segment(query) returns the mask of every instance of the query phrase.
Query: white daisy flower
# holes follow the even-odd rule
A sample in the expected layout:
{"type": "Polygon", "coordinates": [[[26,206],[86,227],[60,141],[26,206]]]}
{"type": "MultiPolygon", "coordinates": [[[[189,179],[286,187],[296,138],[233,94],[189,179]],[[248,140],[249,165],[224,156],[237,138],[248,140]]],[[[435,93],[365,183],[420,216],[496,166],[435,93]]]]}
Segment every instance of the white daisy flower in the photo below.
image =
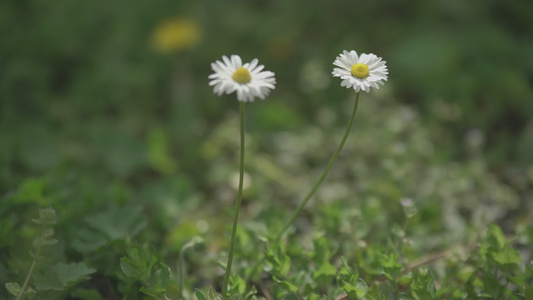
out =
{"type": "Polygon", "coordinates": [[[351,52],[345,51],[337,57],[333,64],[340,68],[334,68],[332,73],[334,77],[339,77],[342,79],[341,86],[348,88],[352,88],[357,92],[361,91],[370,92],[370,86],[376,90],[387,80],[388,70],[385,61],[373,54],[361,54],[359,57],[353,49],[351,52]]]}
{"type": "Polygon", "coordinates": [[[229,94],[236,91],[238,100],[244,102],[253,101],[256,96],[263,100],[275,86],[276,81],[273,72],[269,71],[263,71],[264,65],[258,65],[258,60],[254,59],[249,63],[242,64],[241,58],[237,55],[231,55],[231,60],[226,56],[222,57],[223,61],[217,61],[211,64],[211,67],[215,73],[209,76],[210,81],[209,85],[214,87],[214,93],[220,96],[224,93],[229,94]]]}

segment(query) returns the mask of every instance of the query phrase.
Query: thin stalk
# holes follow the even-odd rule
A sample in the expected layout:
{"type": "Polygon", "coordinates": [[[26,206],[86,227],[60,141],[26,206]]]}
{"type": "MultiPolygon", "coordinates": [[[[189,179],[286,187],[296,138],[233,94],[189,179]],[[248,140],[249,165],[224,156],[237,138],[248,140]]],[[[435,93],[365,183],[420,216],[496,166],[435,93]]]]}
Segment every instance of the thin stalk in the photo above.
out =
{"type": "Polygon", "coordinates": [[[244,102],[240,102],[240,165],[240,171],[238,192],[237,199],[235,206],[233,224],[230,243],[229,254],[224,278],[221,293],[224,300],[226,297],[232,265],[233,260],[235,243],[238,219],[242,197],[243,184],[244,168],[244,156],[245,152],[244,127],[245,127],[244,120],[244,102]]]}
{"type": "Polygon", "coordinates": [[[354,121],[358,106],[359,98],[360,93],[356,93],[356,96],[353,110],[348,126],[339,146],[330,160],[327,166],[313,187],[306,196],[297,209],[278,235],[275,240],[276,243],[281,239],[283,235],[288,229],[305,206],[318,189],[321,184],[324,180],[343,147],[351,130],[354,121]]]}
{"type": "Polygon", "coordinates": [[[184,276],[185,272],[184,261],[184,257],[185,247],[183,247],[179,254],[178,276],[178,287],[180,294],[181,299],[185,299],[184,294],[184,276]]]}
{"type": "Polygon", "coordinates": [[[29,270],[22,287],[19,292],[16,298],[16,300],[20,300],[24,293],[28,284],[36,264],[42,245],[39,245],[37,248],[32,264],[29,270]]]}

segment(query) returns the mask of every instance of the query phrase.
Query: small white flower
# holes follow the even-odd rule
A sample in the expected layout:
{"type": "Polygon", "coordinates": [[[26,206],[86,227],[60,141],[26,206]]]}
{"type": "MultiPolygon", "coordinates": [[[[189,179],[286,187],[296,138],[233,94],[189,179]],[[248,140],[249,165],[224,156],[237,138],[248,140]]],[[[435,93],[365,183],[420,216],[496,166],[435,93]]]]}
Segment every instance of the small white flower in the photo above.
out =
{"type": "Polygon", "coordinates": [[[361,54],[359,57],[353,49],[351,52],[345,51],[337,57],[333,64],[340,68],[334,68],[332,73],[334,77],[339,77],[342,79],[341,86],[348,88],[352,88],[357,92],[361,91],[370,92],[370,87],[371,87],[378,91],[380,83],[382,86],[387,79],[388,70],[385,61],[373,54],[361,54]]]}
{"type": "Polygon", "coordinates": [[[223,61],[217,61],[211,64],[214,73],[209,76],[210,81],[209,85],[214,87],[214,93],[220,96],[224,93],[229,94],[236,91],[238,100],[244,102],[253,101],[256,96],[263,100],[275,86],[276,81],[273,72],[269,71],[263,71],[264,65],[258,65],[258,60],[254,59],[249,63],[242,64],[241,58],[237,55],[231,55],[231,60],[226,56],[222,57],[223,61]]]}

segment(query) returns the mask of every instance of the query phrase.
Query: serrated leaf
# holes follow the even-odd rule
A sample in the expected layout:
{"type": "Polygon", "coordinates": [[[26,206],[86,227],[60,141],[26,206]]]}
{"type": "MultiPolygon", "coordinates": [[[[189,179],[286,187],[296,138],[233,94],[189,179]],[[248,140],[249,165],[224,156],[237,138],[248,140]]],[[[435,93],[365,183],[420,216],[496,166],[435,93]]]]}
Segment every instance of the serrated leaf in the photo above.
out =
{"type": "Polygon", "coordinates": [[[72,243],[72,247],[77,250],[81,252],[90,252],[95,250],[105,245],[109,242],[109,238],[103,233],[94,229],[86,228],[80,228],[76,233],[76,235],[72,243]]]}
{"type": "Polygon", "coordinates": [[[37,273],[33,275],[33,279],[35,286],[35,288],[39,291],[55,290],[58,291],[64,290],[64,286],[61,282],[57,276],[58,275],[54,272],[50,272],[46,274],[37,273]]]}
{"type": "Polygon", "coordinates": [[[143,272],[142,268],[135,264],[131,259],[124,257],[120,259],[120,265],[121,269],[127,276],[138,279],[141,279],[143,272]]]}
{"type": "Polygon", "coordinates": [[[121,268],[124,273],[128,275],[139,280],[144,281],[152,276],[152,269],[157,261],[157,257],[151,254],[148,250],[143,247],[135,246],[131,246],[127,248],[128,257],[121,258],[121,268]]]}
{"type": "Polygon", "coordinates": [[[5,284],[6,289],[13,295],[16,296],[19,294],[21,288],[19,284],[15,282],[10,282],[5,284]]]}
{"type": "Polygon", "coordinates": [[[378,256],[379,262],[383,270],[383,275],[387,277],[388,279],[393,280],[393,276],[394,277],[399,274],[402,268],[401,264],[398,262],[399,254],[395,253],[389,253],[387,254],[381,254],[378,256]]]}
{"type": "Polygon", "coordinates": [[[413,281],[411,282],[410,289],[411,294],[415,299],[419,300],[430,299],[434,299],[436,290],[434,281],[431,274],[427,268],[419,268],[413,275],[413,281]]]}
{"type": "Polygon", "coordinates": [[[61,263],[57,263],[53,268],[59,280],[64,287],[69,287],[74,285],[82,281],[90,278],[89,275],[97,271],[95,269],[87,267],[84,263],[73,263],[69,264],[61,263]]]}
{"type": "Polygon", "coordinates": [[[93,228],[103,233],[108,237],[109,241],[123,239],[127,236],[134,236],[147,225],[146,218],[142,215],[140,207],[114,207],[106,211],[90,216],[85,219],[88,224],[93,228]]]}

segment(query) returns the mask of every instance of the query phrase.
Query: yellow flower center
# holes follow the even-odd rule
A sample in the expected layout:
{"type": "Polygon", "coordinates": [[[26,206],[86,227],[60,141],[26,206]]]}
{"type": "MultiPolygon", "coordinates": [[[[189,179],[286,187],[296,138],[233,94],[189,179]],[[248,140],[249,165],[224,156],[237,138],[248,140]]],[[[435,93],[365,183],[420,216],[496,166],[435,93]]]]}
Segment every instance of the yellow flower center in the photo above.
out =
{"type": "Polygon", "coordinates": [[[242,67],[240,67],[233,73],[232,78],[233,80],[237,82],[242,84],[247,83],[251,81],[251,76],[249,72],[246,68],[242,67]]]}
{"type": "Polygon", "coordinates": [[[369,75],[369,68],[366,64],[362,63],[358,63],[351,66],[351,74],[355,77],[360,78],[364,78],[369,75]]]}

